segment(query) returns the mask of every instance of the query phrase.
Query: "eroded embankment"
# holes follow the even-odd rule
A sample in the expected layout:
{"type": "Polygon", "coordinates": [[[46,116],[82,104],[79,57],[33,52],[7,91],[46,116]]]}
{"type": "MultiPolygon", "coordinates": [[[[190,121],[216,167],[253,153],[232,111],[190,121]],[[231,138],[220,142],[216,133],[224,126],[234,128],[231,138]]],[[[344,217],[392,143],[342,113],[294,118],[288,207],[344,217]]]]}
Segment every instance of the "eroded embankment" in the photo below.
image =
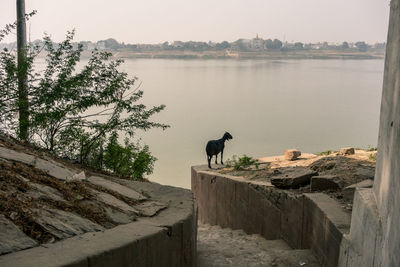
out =
{"type": "Polygon", "coordinates": [[[20,145],[1,141],[0,149],[0,266],[140,266],[194,266],[196,257],[197,209],[192,193],[188,190],[146,182],[133,181],[120,179],[100,173],[94,173],[51,157],[20,145]]]}

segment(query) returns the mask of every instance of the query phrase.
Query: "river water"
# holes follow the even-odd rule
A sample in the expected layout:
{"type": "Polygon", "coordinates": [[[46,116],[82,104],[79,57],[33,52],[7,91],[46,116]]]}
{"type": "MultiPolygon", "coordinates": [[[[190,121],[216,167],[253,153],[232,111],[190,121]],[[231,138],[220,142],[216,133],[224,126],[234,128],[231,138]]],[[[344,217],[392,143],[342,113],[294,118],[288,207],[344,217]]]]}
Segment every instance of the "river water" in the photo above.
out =
{"type": "MultiPolygon", "coordinates": [[[[261,157],[282,154],[287,149],[296,148],[304,152],[314,153],[349,146],[365,148],[377,146],[379,114],[383,75],[384,60],[185,60],[163,59],[127,59],[122,67],[130,76],[138,76],[144,95],[142,102],[148,106],[166,104],[166,109],[153,117],[154,121],[168,124],[172,127],[164,131],[157,129],[138,133],[137,137],[141,137],[144,143],[148,144],[153,155],[158,158],[150,180],[163,184],[190,188],[190,166],[200,164],[206,164],[205,146],[208,140],[221,138],[225,131],[230,132],[234,139],[226,143],[224,154],[225,159],[246,154],[253,157],[261,157]]],[[[45,63],[43,59],[37,63],[38,68],[43,68],[45,63]]]]}
{"type": "Polygon", "coordinates": [[[190,188],[190,166],[206,163],[205,146],[208,140],[220,138],[226,130],[233,135],[233,140],[226,143],[224,158],[245,154],[255,157],[283,154],[285,149],[296,148],[304,152],[317,152],[349,146],[368,148],[376,146],[377,142],[380,102],[383,76],[384,60],[208,60],[128,59],[122,67],[125,71],[138,77],[142,83],[141,87],[144,91],[143,103],[149,106],[163,104],[167,106],[165,110],[153,117],[155,121],[170,124],[171,128],[164,131],[158,129],[139,134],[158,160],[155,165],[154,173],[150,176],[150,180],[164,184],[190,188]]]}

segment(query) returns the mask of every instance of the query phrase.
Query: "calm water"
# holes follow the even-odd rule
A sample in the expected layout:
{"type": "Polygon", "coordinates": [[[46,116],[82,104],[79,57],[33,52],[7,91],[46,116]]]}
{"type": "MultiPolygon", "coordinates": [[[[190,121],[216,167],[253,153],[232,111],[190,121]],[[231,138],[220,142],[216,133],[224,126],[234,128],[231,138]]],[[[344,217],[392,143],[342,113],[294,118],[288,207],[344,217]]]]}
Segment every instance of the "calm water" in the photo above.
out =
{"type": "MultiPolygon", "coordinates": [[[[131,75],[139,77],[144,91],[143,103],[149,106],[163,104],[167,105],[165,110],[152,119],[172,126],[164,131],[157,129],[138,134],[158,159],[151,180],[163,184],[190,188],[190,165],[206,164],[205,146],[208,140],[220,138],[226,130],[233,134],[233,140],[226,143],[224,158],[245,154],[255,157],[259,157],[283,154],[284,150],[291,148],[297,148],[304,152],[321,152],[329,149],[334,150],[348,146],[361,147],[376,146],[377,142],[380,103],[383,75],[384,60],[195,60],[127,59],[122,68],[131,75]]],[[[44,60],[38,62],[39,68],[44,66],[44,60]]]]}
{"type": "Polygon", "coordinates": [[[172,125],[167,131],[151,130],[143,135],[143,141],[149,145],[152,152],[158,159],[151,180],[164,184],[190,188],[190,165],[206,164],[205,146],[208,140],[220,138],[226,130],[235,137],[225,145],[225,158],[245,154],[257,157],[281,154],[288,148],[297,148],[304,152],[316,152],[348,146],[361,147],[376,146],[384,60],[286,60],[270,61],[250,60],[246,61],[228,60],[169,60],[141,59],[126,61],[123,67],[129,74],[138,76],[142,82],[142,88],[145,92],[143,102],[148,105],[167,104],[166,110],[155,116],[154,120],[172,125]]]}

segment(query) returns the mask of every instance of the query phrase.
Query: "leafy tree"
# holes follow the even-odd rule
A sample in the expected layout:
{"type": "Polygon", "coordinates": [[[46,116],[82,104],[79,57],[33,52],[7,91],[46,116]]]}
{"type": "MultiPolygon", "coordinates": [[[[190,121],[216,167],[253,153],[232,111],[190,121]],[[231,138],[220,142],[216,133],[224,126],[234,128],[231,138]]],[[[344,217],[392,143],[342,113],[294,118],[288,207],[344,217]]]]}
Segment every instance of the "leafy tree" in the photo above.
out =
{"type": "Polygon", "coordinates": [[[299,42],[297,42],[294,44],[295,48],[295,49],[302,50],[303,48],[303,43],[299,42]]]}
{"type": "Polygon", "coordinates": [[[272,40],[271,39],[267,39],[265,42],[267,49],[278,49],[282,48],[283,44],[280,40],[276,39],[272,40]]]}
{"type": "MultiPolygon", "coordinates": [[[[30,48],[27,56],[26,67],[29,79],[29,85],[28,89],[30,113],[30,140],[35,141],[57,155],[77,159],[82,163],[96,167],[102,167],[103,149],[111,135],[116,132],[120,133],[132,138],[138,129],[147,130],[154,128],[167,129],[168,125],[150,121],[150,117],[164,109],[164,105],[155,106],[150,108],[136,102],[143,97],[143,91],[139,87],[133,88],[138,78],[129,78],[127,74],[117,69],[124,62],[120,59],[111,60],[112,53],[94,50],[85,66],[78,68],[83,45],[74,48],[72,42],[74,35],[74,31],[68,33],[65,40],[58,44],[54,44],[48,35],[44,37],[44,47],[35,46],[30,48]],[[36,71],[33,67],[33,62],[42,49],[46,53],[46,65],[44,70],[36,71]]],[[[0,125],[10,134],[16,135],[18,121],[16,116],[18,109],[17,92],[17,77],[16,56],[13,51],[4,50],[0,54],[0,125]]],[[[151,165],[142,167],[145,173],[152,170],[151,166],[155,159],[151,157],[147,146],[141,149],[128,142],[125,148],[135,151],[135,156],[140,157],[139,161],[135,159],[129,166],[138,168],[138,162],[151,165]],[[143,153],[147,155],[147,160],[143,159],[143,153]]],[[[136,173],[131,170],[130,174],[136,173]]]]}
{"type": "Polygon", "coordinates": [[[220,43],[215,44],[217,45],[214,47],[218,50],[224,50],[229,48],[232,46],[228,43],[230,42],[224,41],[220,43]]]}
{"type": "Polygon", "coordinates": [[[121,45],[118,41],[113,38],[109,38],[103,41],[105,44],[105,48],[110,49],[116,50],[121,47],[121,45]]]}
{"type": "Polygon", "coordinates": [[[347,43],[346,41],[342,43],[342,49],[348,49],[349,47],[348,41],[347,43]]]}
{"type": "Polygon", "coordinates": [[[368,50],[368,46],[364,41],[360,41],[355,43],[356,47],[360,50],[358,51],[365,52],[368,50]]]}

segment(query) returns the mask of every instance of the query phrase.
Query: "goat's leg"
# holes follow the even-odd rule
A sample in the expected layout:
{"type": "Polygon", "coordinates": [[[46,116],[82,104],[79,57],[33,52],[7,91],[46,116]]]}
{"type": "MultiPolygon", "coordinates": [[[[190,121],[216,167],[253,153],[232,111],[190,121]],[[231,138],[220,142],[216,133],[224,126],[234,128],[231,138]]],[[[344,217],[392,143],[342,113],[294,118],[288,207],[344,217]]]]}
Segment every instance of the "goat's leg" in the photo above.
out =
{"type": "Polygon", "coordinates": [[[223,165],[224,164],[223,161],[223,149],[221,152],[221,164],[223,165]]]}
{"type": "Polygon", "coordinates": [[[208,156],[207,154],[208,166],[211,170],[211,165],[210,164],[212,156],[208,156]]]}
{"type": "Polygon", "coordinates": [[[215,160],[215,164],[219,164],[217,162],[218,153],[217,155],[216,153],[215,158],[216,156],[215,160]]]}

